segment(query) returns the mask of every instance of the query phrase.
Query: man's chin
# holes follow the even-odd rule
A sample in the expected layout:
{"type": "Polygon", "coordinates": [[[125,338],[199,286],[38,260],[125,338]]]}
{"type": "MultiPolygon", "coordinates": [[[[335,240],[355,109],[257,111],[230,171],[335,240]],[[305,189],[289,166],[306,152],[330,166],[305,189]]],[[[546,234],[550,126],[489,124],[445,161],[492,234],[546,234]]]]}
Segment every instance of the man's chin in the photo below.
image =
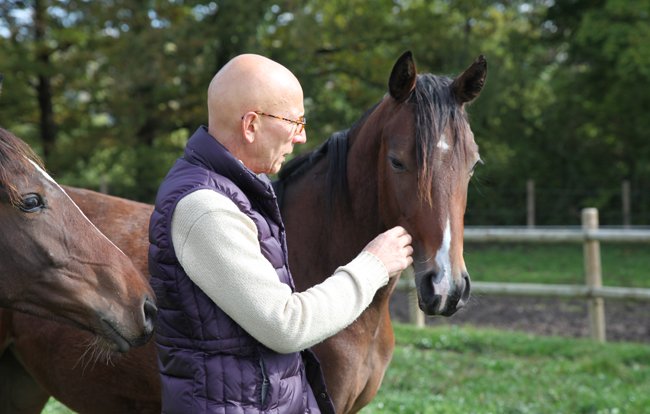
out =
{"type": "Polygon", "coordinates": [[[272,168],[270,174],[277,174],[280,170],[285,161],[285,157],[282,157],[281,160],[276,163],[272,168]]]}

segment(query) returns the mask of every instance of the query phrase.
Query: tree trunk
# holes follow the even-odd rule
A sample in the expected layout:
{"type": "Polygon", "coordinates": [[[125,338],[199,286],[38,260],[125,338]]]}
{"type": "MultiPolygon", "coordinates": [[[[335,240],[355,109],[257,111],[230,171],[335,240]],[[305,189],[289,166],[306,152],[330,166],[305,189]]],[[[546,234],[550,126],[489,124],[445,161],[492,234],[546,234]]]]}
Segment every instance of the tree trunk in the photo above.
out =
{"type": "Polygon", "coordinates": [[[45,18],[46,6],[43,1],[37,0],[34,4],[34,21],[36,53],[36,59],[38,66],[38,80],[36,86],[40,116],[39,123],[44,159],[46,163],[55,146],[56,138],[56,126],[54,120],[54,115],[52,97],[51,80],[49,74],[51,65],[50,60],[51,53],[45,42],[46,16],[45,18]]]}

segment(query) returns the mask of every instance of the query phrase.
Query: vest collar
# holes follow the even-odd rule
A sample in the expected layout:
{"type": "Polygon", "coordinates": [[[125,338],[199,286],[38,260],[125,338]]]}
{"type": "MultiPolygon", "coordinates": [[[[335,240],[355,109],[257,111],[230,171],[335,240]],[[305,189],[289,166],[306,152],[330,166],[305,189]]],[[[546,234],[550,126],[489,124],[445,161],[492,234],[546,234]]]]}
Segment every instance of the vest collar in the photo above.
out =
{"type": "Polygon", "coordinates": [[[265,174],[256,175],[241,162],[234,157],[227,148],[222,145],[218,140],[209,134],[206,126],[200,126],[191,137],[188,142],[185,149],[184,158],[190,163],[204,167],[228,178],[233,181],[236,185],[246,192],[250,192],[264,198],[275,199],[275,195],[269,179],[265,174]]]}

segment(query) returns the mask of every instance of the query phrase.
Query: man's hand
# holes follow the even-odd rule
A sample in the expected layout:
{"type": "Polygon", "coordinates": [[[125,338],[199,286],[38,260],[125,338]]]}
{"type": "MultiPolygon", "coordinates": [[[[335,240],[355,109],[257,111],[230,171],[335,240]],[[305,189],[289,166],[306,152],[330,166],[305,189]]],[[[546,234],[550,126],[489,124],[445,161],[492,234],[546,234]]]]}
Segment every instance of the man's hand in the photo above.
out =
{"type": "Polygon", "coordinates": [[[390,277],[396,276],[413,263],[412,259],[413,249],[411,245],[412,238],[403,227],[397,226],[381,234],[371,241],[363,250],[372,253],[383,262],[388,271],[390,277]]]}

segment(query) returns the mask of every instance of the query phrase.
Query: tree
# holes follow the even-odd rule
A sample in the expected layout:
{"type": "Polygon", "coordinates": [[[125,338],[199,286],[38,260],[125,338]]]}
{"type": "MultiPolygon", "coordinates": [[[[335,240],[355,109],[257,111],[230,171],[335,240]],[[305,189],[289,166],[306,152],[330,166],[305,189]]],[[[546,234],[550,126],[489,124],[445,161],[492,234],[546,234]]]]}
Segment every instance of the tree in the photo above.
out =
{"type": "Polygon", "coordinates": [[[206,122],[205,91],[212,75],[232,57],[243,52],[263,53],[290,68],[301,80],[305,93],[309,140],[302,152],[315,147],[337,130],[347,128],[386,93],[386,81],[394,60],[407,48],[413,51],[420,71],[455,76],[480,54],[488,56],[488,81],[478,102],[469,107],[471,122],[485,165],[478,169],[470,189],[467,223],[516,224],[524,223],[525,183],[530,177],[538,182],[540,224],[577,223],[579,209],[587,204],[617,210],[619,180],[631,180],[634,189],[648,186],[650,146],[644,136],[650,122],[645,113],[650,57],[649,0],[631,3],[620,0],[544,0],[499,2],[482,0],[382,0],[378,1],[270,0],[233,1],[36,0],[0,2],[0,72],[6,74],[0,106],[0,123],[26,139],[46,157],[48,167],[62,182],[97,189],[105,181],[111,193],[150,202],[159,182],[196,126],[206,122]],[[545,190],[569,186],[570,192],[543,197],[545,190]]]}
{"type": "Polygon", "coordinates": [[[243,50],[256,50],[258,27],[263,18],[268,2],[262,0],[244,3],[230,0],[215,2],[178,2],[118,0],[89,2],[80,0],[54,1],[41,0],[33,2],[14,1],[2,3],[0,19],[0,52],[10,58],[2,63],[1,71],[7,74],[5,94],[0,102],[0,123],[26,139],[44,155],[48,167],[61,181],[70,184],[97,188],[105,180],[114,194],[151,201],[161,178],[177,156],[192,128],[205,122],[205,91],[213,73],[231,57],[243,50]]]}

